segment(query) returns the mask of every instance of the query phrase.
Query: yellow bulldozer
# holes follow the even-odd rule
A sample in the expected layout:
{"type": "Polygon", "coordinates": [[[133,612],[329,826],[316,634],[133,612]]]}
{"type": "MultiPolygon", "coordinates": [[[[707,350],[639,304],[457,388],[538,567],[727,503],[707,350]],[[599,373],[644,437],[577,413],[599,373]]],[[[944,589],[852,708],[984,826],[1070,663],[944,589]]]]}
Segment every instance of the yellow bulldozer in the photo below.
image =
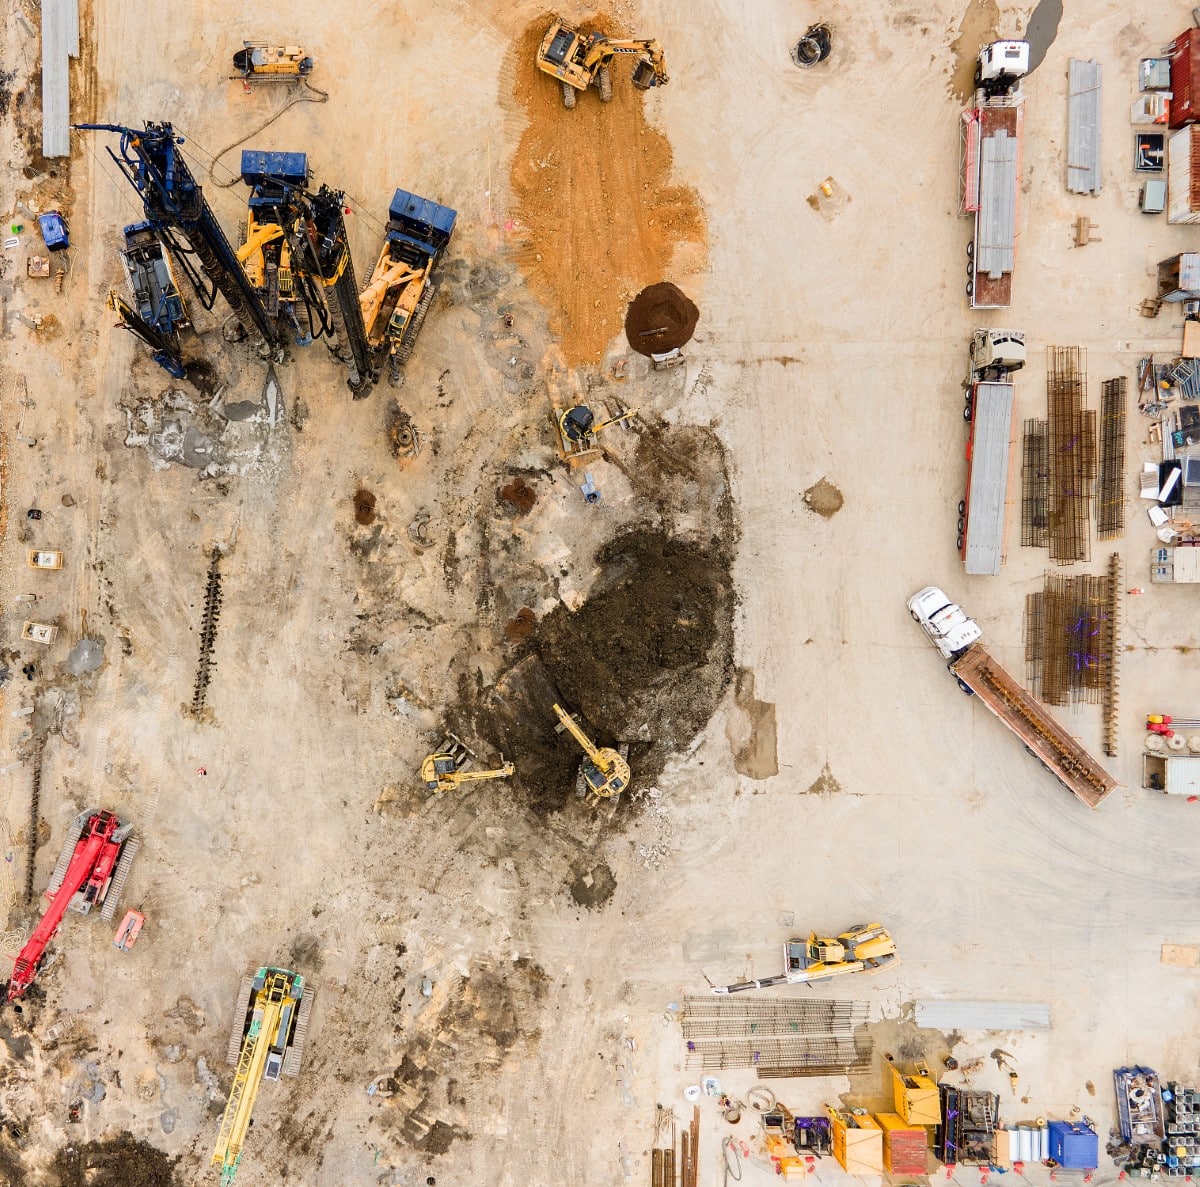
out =
{"type": "Polygon", "coordinates": [[[595,85],[603,103],[612,99],[611,61],[618,54],[638,55],[632,76],[633,85],[641,91],[668,83],[662,46],[655,40],[639,39],[612,39],[598,32],[584,31],[560,18],[555,18],[540,45],[536,58],[538,69],[561,81],[563,102],[566,109],[574,109],[577,93],[595,85]]]}
{"type": "Polygon", "coordinates": [[[827,980],[839,974],[861,971],[873,973],[898,960],[895,943],[887,929],[880,923],[863,923],[854,925],[835,938],[818,936],[812,932],[807,940],[793,939],[784,944],[785,972],[776,976],[713,988],[712,993],[719,995],[785,984],[815,983],[827,980]]]}

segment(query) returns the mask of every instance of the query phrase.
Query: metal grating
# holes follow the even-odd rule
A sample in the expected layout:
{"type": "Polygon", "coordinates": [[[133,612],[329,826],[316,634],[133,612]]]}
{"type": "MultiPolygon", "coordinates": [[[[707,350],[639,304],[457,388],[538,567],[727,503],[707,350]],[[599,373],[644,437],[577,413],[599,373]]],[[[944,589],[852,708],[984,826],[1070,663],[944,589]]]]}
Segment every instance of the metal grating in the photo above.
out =
{"type": "Polygon", "coordinates": [[[1123,376],[1102,383],[1100,419],[1100,448],[1097,499],[1097,534],[1100,539],[1109,539],[1123,535],[1125,524],[1123,491],[1124,483],[1127,379],[1123,376]]]}
{"type": "Polygon", "coordinates": [[[1023,431],[1022,463],[1021,542],[1022,546],[1047,547],[1049,543],[1048,522],[1049,442],[1046,420],[1032,419],[1024,422],[1023,431]]]}
{"type": "Polygon", "coordinates": [[[1114,598],[1112,572],[1108,575],[1071,577],[1047,573],[1043,590],[1026,596],[1026,654],[1029,683],[1044,703],[1055,705],[1107,702],[1114,669],[1112,614],[1114,598]]]}
{"type": "Polygon", "coordinates": [[[1082,60],[1070,59],[1068,74],[1068,140],[1066,185],[1069,192],[1077,194],[1099,194],[1102,183],[1100,165],[1100,139],[1101,65],[1094,60],[1082,60]]]}
{"type": "Polygon", "coordinates": [[[1084,409],[1086,390],[1086,353],[1081,347],[1047,347],[1047,379],[1049,455],[1048,523],[1050,558],[1063,565],[1090,560],[1090,517],[1092,494],[1096,473],[1096,413],[1084,409]]]}

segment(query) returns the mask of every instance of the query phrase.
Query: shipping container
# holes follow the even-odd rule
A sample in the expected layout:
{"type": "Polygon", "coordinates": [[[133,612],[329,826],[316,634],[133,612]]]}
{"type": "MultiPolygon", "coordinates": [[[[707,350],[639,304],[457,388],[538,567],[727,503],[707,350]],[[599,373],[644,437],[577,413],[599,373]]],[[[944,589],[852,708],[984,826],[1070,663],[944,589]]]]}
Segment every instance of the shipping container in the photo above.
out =
{"type": "Polygon", "coordinates": [[[1200,97],[1200,29],[1189,27],[1175,41],[1170,55],[1171,61],[1170,78],[1172,95],[1169,127],[1180,128],[1190,123],[1200,115],[1200,109],[1194,108],[1194,99],[1200,97]]]}
{"type": "Polygon", "coordinates": [[[870,1116],[830,1110],[830,1118],[832,1126],[833,1152],[836,1161],[848,1174],[859,1175],[881,1174],[883,1170],[882,1141],[882,1129],[870,1116]]]}
{"type": "Polygon", "coordinates": [[[1168,144],[1168,222],[1172,224],[1200,223],[1200,124],[1193,124],[1171,134],[1168,144]]]}
{"type": "Polygon", "coordinates": [[[1094,1130],[1086,1124],[1063,1121],[1050,1121],[1049,1126],[1048,1156],[1064,1168],[1072,1169],[1095,1170],[1098,1166],[1098,1137],[1094,1130]]]}
{"type": "Polygon", "coordinates": [[[926,1175],[928,1171],[928,1140],[926,1130],[907,1121],[896,1113],[882,1113],[874,1116],[882,1131],[883,1168],[891,1175],[926,1175]]]}

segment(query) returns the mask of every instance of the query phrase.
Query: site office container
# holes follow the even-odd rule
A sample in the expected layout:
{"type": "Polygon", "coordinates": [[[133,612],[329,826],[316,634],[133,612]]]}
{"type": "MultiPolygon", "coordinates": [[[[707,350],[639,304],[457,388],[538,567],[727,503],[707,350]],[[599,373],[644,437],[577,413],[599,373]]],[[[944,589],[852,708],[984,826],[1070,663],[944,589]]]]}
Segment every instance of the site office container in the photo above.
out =
{"type": "Polygon", "coordinates": [[[1191,124],[1171,134],[1168,143],[1168,222],[1172,224],[1185,224],[1200,223],[1200,124],[1191,124]]]}
{"type": "Polygon", "coordinates": [[[1176,39],[1170,55],[1171,62],[1170,77],[1172,94],[1169,125],[1174,130],[1190,123],[1200,115],[1200,108],[1194,107],[1194,101],[1200,98],[1200,28],[1190,26],[1176,39]]]}

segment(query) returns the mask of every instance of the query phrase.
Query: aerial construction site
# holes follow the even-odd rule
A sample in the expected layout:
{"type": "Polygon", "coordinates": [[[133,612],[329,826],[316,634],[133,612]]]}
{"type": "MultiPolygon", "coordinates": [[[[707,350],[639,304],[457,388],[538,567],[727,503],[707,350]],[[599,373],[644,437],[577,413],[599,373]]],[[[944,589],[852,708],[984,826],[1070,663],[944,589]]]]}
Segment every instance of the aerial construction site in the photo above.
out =
{"type": "Polygon", "coordinates": [[[928,1181],[1191,1178],[1200,1161],[1200,879],[1191,860],[1200,806],[1200,475],[1200,14],[1184,3],[1031,2],[608,4],[578,8],[473,0],[353,5],[10,0],[0,16],[0,508],[0,894],[4,903],[0,1073],[0,1187],[704,1185],[784,1179],[928,1181]]]}

